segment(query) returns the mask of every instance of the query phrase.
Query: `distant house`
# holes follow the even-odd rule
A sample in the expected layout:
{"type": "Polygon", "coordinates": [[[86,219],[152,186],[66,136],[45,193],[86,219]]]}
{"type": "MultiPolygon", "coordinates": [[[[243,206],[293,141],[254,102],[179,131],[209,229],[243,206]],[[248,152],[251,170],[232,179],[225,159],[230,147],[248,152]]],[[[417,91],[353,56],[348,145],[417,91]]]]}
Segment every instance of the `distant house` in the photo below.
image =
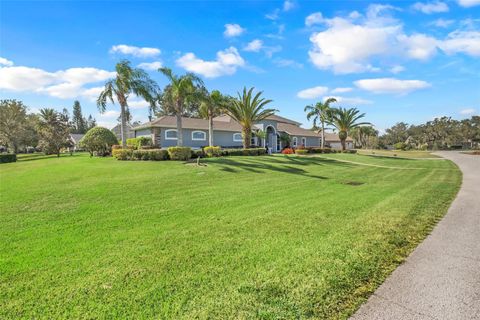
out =
{"type": "MultiPolygon", "coordinates": [[[[298,122],[277,115],[273,115],[255,124],[251,141],[251,146],[267,147],[273,153],[281,151],[287,145],[279,139],[283,133],[290,137],[290,146],[296,148],[301,146],[308,147],[319,147],[321,144],[321,135],[314,131],[302,128],[298,122]],[[254,135],[256,130],[261,130],[266,132],[266,137],[264,140],[254,135]]],[[[161,147],[165,147],[176,146],[177,142],[176,117],[172,116],[163,116],[150,122],[137,126],[132,129],[135,137],[145,136],[150,137],[155,145],[161,147]]],[[[237,148],[242,147],[242,128],[240,124],[227,115],[223,115],[213,119],[213,139],[214,145],[226,148],[237,148]]],[[[208,145],[208,120],[197,118],[190,118],[182,117],[183,133],[183,145],[195,148],[200,148],[208,145]]],[[[325,134],[326,145],[339,149],[341,148],[340,140],[336,134],[330,133],[325,134]]],[[[353,148],[353,140],[349,137],[346,142],[347,149],[353,148]]]]}
{"type": "MultiPolygon", "coordinates": [[[[135,136],[135,132],[133,131],[133,127],[131,124],[127,124],[126,127],[126,137],[127,139],[136,137],[135,136]]],[[[122,138],[121,133],[121,126],[122,125],[118,124],[113,128],[111,130],[116,136],[119,141],[121,141],[122,138]]]]}
{"type": "Polygon", "coordinates": [[[74,151],[78,151],[82,149],[79,147],[79,143],[82,138],[83,138],[84,134],[70,134],[71,149],[74,151]]]}

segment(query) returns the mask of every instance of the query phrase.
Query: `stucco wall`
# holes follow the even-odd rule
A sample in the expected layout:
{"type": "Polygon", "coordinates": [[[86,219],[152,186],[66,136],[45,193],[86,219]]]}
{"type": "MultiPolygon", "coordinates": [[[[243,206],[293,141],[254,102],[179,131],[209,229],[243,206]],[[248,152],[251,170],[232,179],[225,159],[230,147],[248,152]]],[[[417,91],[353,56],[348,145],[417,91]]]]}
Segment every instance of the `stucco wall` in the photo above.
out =
{"type": "MultiPolygon", "coordinates": [[[[208,130],[203,130],[183,129],[183,142],[184,146],[189,146],[193,148],[198,148],[208,146],[209,137],[208,130]],[[192,131],[200,131],[205,132],[206,140],[192,140],[192,131]]],[[[214,131],[213,141],[215,146],[230,147],[242,147],[242,141],[233,141],[233,136],[234,132],[222,131],[214,131]]],[[[165,135],[165,131],[172,128],[161,128],[159,137],[160,145],[163,149],[164,148],[177,145],[177,140],[172,140],[166,139],[165,135]]]]}

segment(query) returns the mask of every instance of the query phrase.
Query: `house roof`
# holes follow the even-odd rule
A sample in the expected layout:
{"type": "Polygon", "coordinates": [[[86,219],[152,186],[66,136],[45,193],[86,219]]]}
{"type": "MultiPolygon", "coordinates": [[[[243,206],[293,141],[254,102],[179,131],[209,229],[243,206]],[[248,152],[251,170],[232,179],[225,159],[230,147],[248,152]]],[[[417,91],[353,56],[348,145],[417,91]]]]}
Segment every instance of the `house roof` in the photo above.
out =
{"type": "MultiPolygon", "coordinates": [[[[240,132],[243,128],[235,121],[227,116],[223,116],[214,118],[213,125],[213,129],[219,131],[223,131],[240,132]]],[[[138,130],[146,128],[157,127],[176,128],[176,117],[172,116],[163,116],[152,121],[136,127],[135,126],[134,130],[138,130]]],[[[182,117],[182,127],[186,129],[193,129],[208,130],[208,120],[205,119],[195,118],[182,117]]]]}
{"type": "Polygon", "coordinates": [[[71,137],[72,142],[77,143],[83,138],[84,134],[70,134],[70,139],[71,137]]]}
{"type": "Polygon", "coordinates": [[[321,138],[320,134],[319,134],[314,131],[305,129],[300,127],[296,125],[291,124],[282,122],[278,122],[280,123],[277,123],[277,130],[283,132],[285,132],[290,135],[297,136],[301,136],[316,137],[321,138]]]}
{"type": "Polygon", "coordinates": [[[272,115],[270,116],[265,119],[270,120],[271,120],[283,123],[291,124],[299,126],[302,124],[300,123],[286,118],[276,115],[272,115]]]}
{"type": "MultiPolygon", "coordinates": [[[[118,124],[116,126],[111,129],[111,131],[115,133],[116,134],[120,134],[121,132],[121,126],[122,125],[118,124]]],[[[131,130],[133,130],[133,126],[130,124],[128,123],[126,124],[127,132],[131,130]]]]}

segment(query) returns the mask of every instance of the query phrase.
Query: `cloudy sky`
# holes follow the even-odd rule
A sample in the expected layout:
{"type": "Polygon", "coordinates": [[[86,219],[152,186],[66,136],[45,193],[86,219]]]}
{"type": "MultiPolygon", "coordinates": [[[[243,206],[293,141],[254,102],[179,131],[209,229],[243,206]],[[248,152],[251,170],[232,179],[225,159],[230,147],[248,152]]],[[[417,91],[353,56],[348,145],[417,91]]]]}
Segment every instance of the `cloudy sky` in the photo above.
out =
{"type": "MultiPolygon", "coordinates": [[[[98,114],[95,101],[104,82],[115,75],[114,64],[122,59],[129,59],[133,65],[145,68],[161,86],[166,84],[164,77],[156,71],[161,66],[172,67],[176,73],[194,72],[201,76],[210,90],[217,89],[232,95],[247,85],[262,90],[282,115],[308,125],[303,112],[304,105],[335,96],[341,106],[355,106],[367,114],[367,120],[383,129],[397,122],[419,123],[444,115],[461,118],[480,113],[480,0],[416,1],[297,1],[170,1],[166,2],[56,1],[0,1],[0,98],[22,99],[33,111],[43,107],[70,108],[76,98],[80,101],[85,113],[91,113],[103,126],[114,126],[119,107],[111,104],[105,114],[98,114]]],[[[147,104],[134,96],[129,103],[135,120],[145,121],[148,113],[147,104]]]]}

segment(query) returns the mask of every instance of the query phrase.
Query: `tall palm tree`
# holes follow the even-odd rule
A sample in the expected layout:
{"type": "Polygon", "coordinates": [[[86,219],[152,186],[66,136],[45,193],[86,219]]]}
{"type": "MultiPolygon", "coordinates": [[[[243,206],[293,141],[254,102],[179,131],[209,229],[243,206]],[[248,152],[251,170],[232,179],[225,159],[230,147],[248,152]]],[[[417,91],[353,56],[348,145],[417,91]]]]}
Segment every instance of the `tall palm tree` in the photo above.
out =
{"type": "Polygon", "coordinates": [[[221,114],[223,110],[228,103],[229,100],[228,97],[222,95],[219,90],[215,90],[210,93],[205,92],[202,100],[200,106],[199,112],[201,117],[208,119],[209,125],[209,146],[213,146],[213,118],[221,114]]]}
{"type": "Polygon", "coordinates": [[[330,116],[327,123],[334,126],[338,131],[338,135],[341,141],[342,150],[346,150],[345,142],[349,132],[352,129],[362,125],[371,125],[367,122],[356,122],[365,116],[365,112],[360,114],[360,111],[355,108],[345,109],[347,108],[331,108],[330,116]]]}
{"type": "Polygon", "coordinates": [[[251,142],[251,138],[252,128],[254,124],[274,114],[278,110],[272,109],[265,109],[265,106],[272,102],[272,100],[261,98],[262,91],[259,92],[252,97],[253,87],[248,90],[244,87],[243,94],[238,93],[238,99],[233,100],[232,103],[228,104],[225,109],[226,113],[239,123],[242,127],[243,148],[248,148],[251,142]]]}
{"type": "Polygon", "coordinates": [[[337,102],[336,98],[329,98],[324,102],[318,102],[313,105],[307,105],[304,109],[305,112],[307,112],[307,120],[313,119],[313,123],[314,127],[317,127],[317,122],[321,122],[321,148],[324,148],[324,143],[325,139],[324,138],[325,124],[329,117],[329,113],[331,109],[330,106],[331,103],[337,102]]]}
{"type": "Polygon", "coordinates": [[[114,105],[114,97],[120,105],[120,111],[122,146],[126,148],[126,130],[128,107],[128,98],[130,94],[134,94],[145,99],[148,103],[152,101],[152,93],[156,91],[157,85],[148,75],[144,70],[137,68],[132,68],[131,63],[127,60],[123,60],[116,64],[116,77],[107,81],[97,100],[97,107],[102,114],[106,109],[107,99],[114,105]]]}
{"type": "Polygon", "coordinates": [[[169,81],[168,90],[168,95],[171,100],[171,104],[170,107],[174,109],[170,111],[176,115],[177,135],[177,146],[183,146],[183,136],[182,117],[189,103],[200,100],[203,86],[203,82],[199,77],[192,73],[188,73],[181,76],[175,75],[170,68],[163,67],[165,68],[159,68],[158,71],[165,75],[169,81]]]}

